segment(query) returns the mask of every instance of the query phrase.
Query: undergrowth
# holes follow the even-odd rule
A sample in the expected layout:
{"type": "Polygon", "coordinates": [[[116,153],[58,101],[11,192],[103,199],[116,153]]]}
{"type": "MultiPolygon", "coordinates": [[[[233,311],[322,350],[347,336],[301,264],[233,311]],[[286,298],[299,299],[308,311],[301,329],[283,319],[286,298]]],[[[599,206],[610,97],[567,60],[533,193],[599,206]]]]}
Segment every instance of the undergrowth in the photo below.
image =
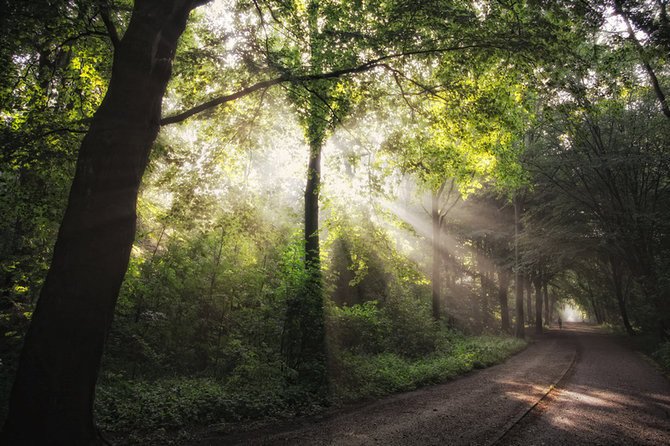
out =
{"type": "Polygon", "coordinates": [[[440,383],[477,368],[483,368],[498,363],[525,347],[525,342],[514,338],[490,336],[472,338],[458,337],[449,351],[414,360],[405,358],[393,353],[383,353],[375,355],[361,355],[345,353],[340,357],[341,376],[333,383],[335,400],[347,402],[412,390],[425,385],[440,383]]]}
{"type": "MultiPolygon", "coordinates": [[[[124,443],[180,444],[189,440],[195,426],[230,426],[245,421],[263,419],[283,419],[299,415],[313,413],[323,409],[323,401],[317,401],[309,393],[302,391],[300,386],[291,384],[290,374],[277,366],[275,376],[259,382],[240,385],[239,379],[189,378],[183,377],[167,378],[150,381],[132,381],[112,376],[105,377],[97,388],[96,419],[99,427],[124,443]]],[[[426,357],[408,358],[396,353],[385,352],[373,354],[341,350],[331,357],[331,405],[337,405],[415,389],[422,386],[443,382],[476,368],[481,368],[500,362],[525,346],[525,342],[513,338],[492,336],[468,337],[451,332],[441,338],[439,349],[426,357]]]]}
{"type": "Polygon", "coordinates": [[[658,345],[658,347],[652,354],[653,359],[661,366],[666,374],[670,374],[670,341],[666,341],[658,345]]]}

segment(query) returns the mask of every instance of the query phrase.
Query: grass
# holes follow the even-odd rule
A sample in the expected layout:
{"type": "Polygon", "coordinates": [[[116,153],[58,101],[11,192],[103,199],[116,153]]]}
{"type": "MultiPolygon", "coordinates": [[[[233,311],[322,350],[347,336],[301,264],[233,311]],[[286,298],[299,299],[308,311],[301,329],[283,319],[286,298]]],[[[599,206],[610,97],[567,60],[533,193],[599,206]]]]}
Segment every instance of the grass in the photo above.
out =
{"type": "Polygon", "coordinates": [[[436,353],[426,358],[411,360],[389,353],[367,356],[346,353],[342,355],[340,365],[343,369],[334,383],[333,393],[336,401],[348,402],[412,390],[423,386],[444,382],[475,369],[497,364],[525,347],[525,341],[506,337],[483,336],[459,339],[448,352],[436,353]]]}

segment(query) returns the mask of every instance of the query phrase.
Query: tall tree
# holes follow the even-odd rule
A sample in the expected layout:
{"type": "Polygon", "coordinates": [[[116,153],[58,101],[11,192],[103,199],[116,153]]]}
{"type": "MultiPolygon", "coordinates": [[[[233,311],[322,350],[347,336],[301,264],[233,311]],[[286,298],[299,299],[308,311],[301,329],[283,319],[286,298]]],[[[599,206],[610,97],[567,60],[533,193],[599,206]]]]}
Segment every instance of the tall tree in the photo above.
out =
{"type": "Polygon", "coordinates": [[[138,0],[134,6],[131,19],[122,39],[113,38],[115,49],[112,75],[105,98],[94,116],[80,148],[76,171],[64,217],[59,232],[50,268],[25,339],[16,380],[12,390],[9,413],[2,432],[4,444],[100,444],[93,421],[94,390],[105,339],[110,327],[120,286],[126,270],[135,233],[136,203],[138,190],[151,148],[160,127],[162,98],[171,74],[171,66],[179,38],[183,32],[190,12],[204,2],[191,0],[138,0]]]}

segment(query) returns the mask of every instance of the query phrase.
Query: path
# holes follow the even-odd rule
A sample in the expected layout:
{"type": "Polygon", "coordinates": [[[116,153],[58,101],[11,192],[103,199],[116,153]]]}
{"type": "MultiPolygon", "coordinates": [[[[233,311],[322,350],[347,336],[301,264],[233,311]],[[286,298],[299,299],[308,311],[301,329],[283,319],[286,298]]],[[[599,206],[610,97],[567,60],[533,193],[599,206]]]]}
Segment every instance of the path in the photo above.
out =
{"type": "Polygon", "coordinates": [[[670,445],[670,383],[637,354],[618,344],[615,338],[581,325],[572,325],[561,331],[553,330],[526,349],[503,364],[480,371],[448,383],[390,397],[356,408],[333,413],[320,420],[308,419],[295,421],[288,429],[271,429],[204,440],[203,445],[243,444],[248,445],[482,445],[625,444],[670,445]]]}
{"type": "Polygon", "coordinates": [[[500,445],[570,445],[586,444],[597,445],[670,445],[670,383],[636,353],[616,342],[612,338],[596,330],[587,333],[581,326],[571,326],[563,334],[566,340],[573,339],[578,347],[578,361],[564,381],[542,404],[517,426],[501,441],[500,445]]]}

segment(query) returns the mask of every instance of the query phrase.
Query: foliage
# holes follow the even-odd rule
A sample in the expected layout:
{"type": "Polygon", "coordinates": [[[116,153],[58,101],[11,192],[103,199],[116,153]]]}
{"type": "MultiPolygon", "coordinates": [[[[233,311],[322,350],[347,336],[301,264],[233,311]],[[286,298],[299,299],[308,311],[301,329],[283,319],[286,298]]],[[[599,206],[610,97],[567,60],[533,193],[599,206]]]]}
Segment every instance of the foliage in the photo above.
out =
{"type": "MultiPolygon", "coordinates": [[[[662,99],[668,84],[667,51],[670,39],[665,3],[633,1],[405,1],[228,0],[213,2],[193,15],[179,45],[164,106],[167,115],[202,103],[221,92],[239,98],[181,124],[163,128],[153,148],[137,204],[137,234],[106,347],[96,409],[100,427],[113,431],[164,432],[195,426],[309,412],[328,402],[354,401],[444,381],[472,369],[496,363],[523,347],[524,342],[473,333],[497,333],[508,305],[511,272],[518,272],[517,287],[532,279],[547,291],[550,310],[562,302],[576,302],[598,323],[624,325],[630,334],[641,334],[659,362],[670,364],[670,233],[669,129],[662,99]],[[322,212],[318,262],[307,262],[302,213],[306,176],[322,212]],[[436,234],[426,213],[426,198],[440,199],[436,234]],[[431,316],[431,297],[442,298],[445,319],[436,323],[431,316]],[[245,88],[267,79],[287,81],[249,95],[245,88]],[[612,11],[631,29],[617,29],[606,16],[612,11]],[[517,226],[508,197],[514,196],[521,216],[517,226]],[[323,155],[326,168],[305,167],[323,155]],[[345,77],[327,74],[335,70],[351,70],[345,77]]],[[[123,33],[131,1],[38,0],[0,3],[0,401],[6,402],[21,346],[49,265],[84,132],[106,93],[114,58],[113,24],[123,33]]]]}
{"type": "Polygon", "coordinates": [[[663,368],[666,372],[670,370],[670,341],[665,342],[660,344],[657,350],[651,355],[663,368]]]}
{"type": "Polygon", "coordinates": [[[347,352],[343,353],[337,366],[342,369],[334,385],[336,389],[335,394],[345,401],[351,401],[364,398],[378,397],[392,393],[412,390],[418,387],[443,382],[476,368],[481,368],[498,363],[524,347],[525,343],[519,340],[508,338],[482,337],[465,339],[453,334],[449,334],[441,341],[443,345],[440,351],[417,360],[410,360],[394,353],[383,353],[375,355],[363,355],[347,352]]]}
{"type": "MultiPolygon", "coordinates": [[[[311,399],[313,395],[297,386],[285,385],[290,379],[277,364],[252,363],[238,368],[225,380],[206,378],[165,378],[149,381],[129,381],[108,373],[99,387],[96,414],[101,427],[131,443],[168,442],[176,437],[169,433],[182,430],[181,436],[188,435],[183,428],[210,425],[226,426],[242,421],[263,418],[284,418],[319,409],[318,402],[311,399]],[[258,374],[258,367],[264,367],[267,373],[261,378],[258,374]]],[[[442,331],[435,340],[441,348],[425,358],[409,359],[393,352],[370,354],[342,350],[332,361],[331,368],[337,369],[332,383],[334,404],[340,404],[410,390],[423,386],[443,382],[473,369],[489,366],[500,362],[525,346],[524,342],[512,338],[488,337],[468,338],[451,331],[442,331]]],[[[354,310],[359,315],[368,311],[371,305],[361,308],[354,310]]]]}

